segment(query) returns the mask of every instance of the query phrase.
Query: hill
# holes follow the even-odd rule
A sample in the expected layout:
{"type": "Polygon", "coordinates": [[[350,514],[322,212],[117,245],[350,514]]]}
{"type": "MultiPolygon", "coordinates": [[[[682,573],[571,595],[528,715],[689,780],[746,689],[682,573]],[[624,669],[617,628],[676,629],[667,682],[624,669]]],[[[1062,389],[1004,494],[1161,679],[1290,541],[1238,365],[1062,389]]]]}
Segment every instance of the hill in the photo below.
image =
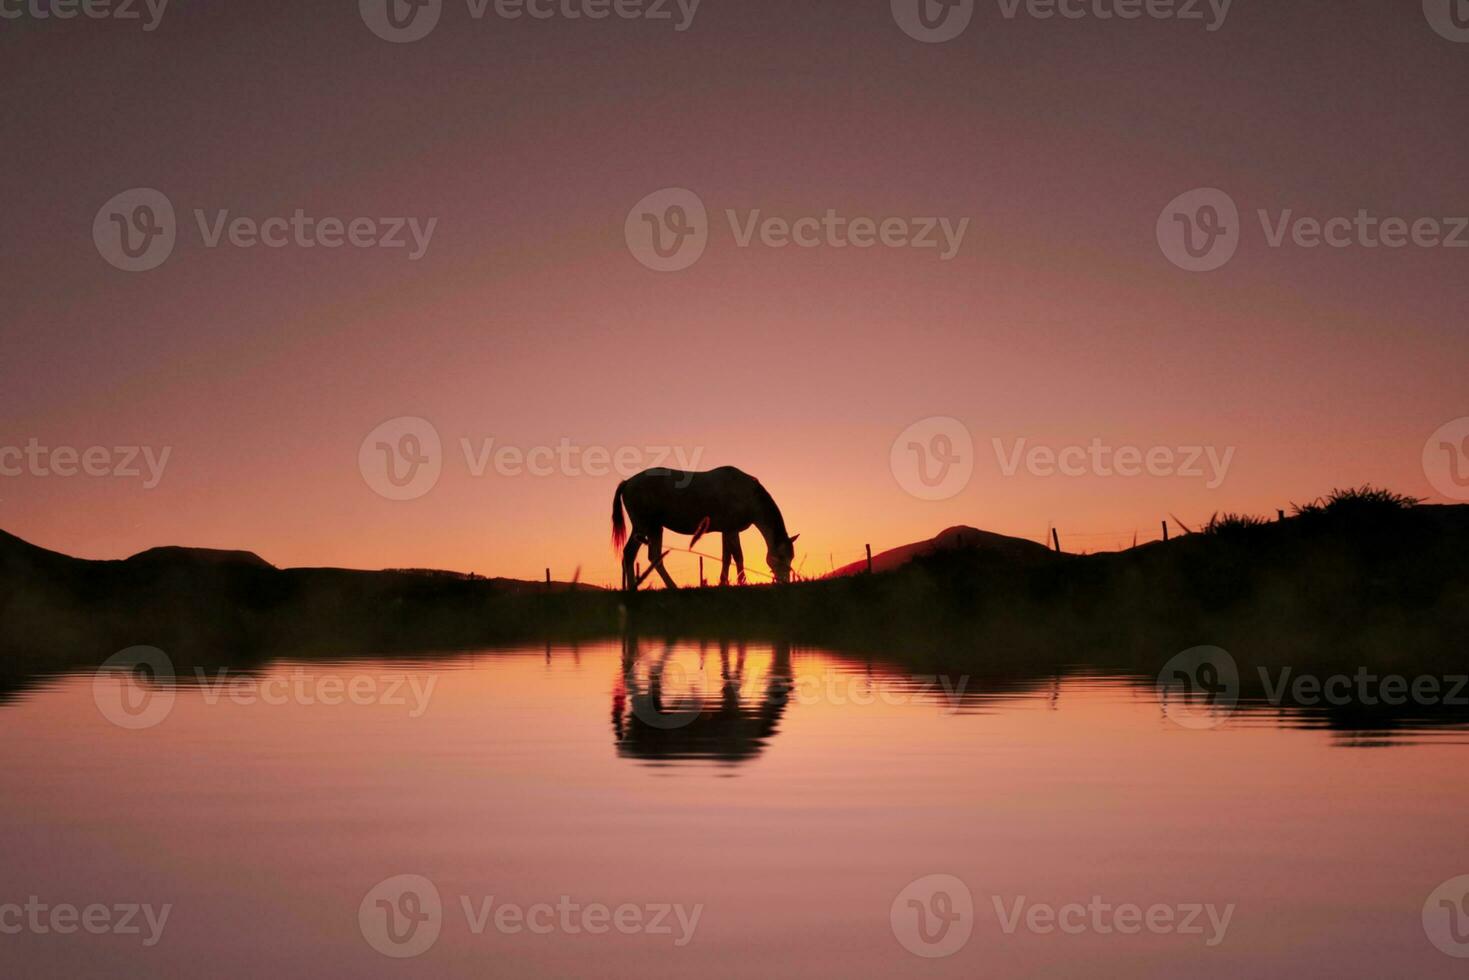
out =
{"type": "MultiPolygon", "coordinates": [[[[969,526],[960,525],[945,529],[933,538],[890,549],[874,555],[872,561],[872,572],[890,572],[902,567],[915,559],[949,551],[990,551],[1022,565],[1053,560],[1060,556],[1044,546],[1032,541],[980,530],[969,526]]],[[[834,578],[866,573],[868,565],[864,559],[835,569],[825,577],[834,578]]]]}
{"type": "MultiPolygon", "coordinates": [[[[123,560],[83,560],[43,549],[0,531],[0,652],[35,662],[86,660],[132,645],[149,645],[215,657],[231,657],[268,649],[360,651],[474,643],[539,636],[561,624],[576,636],[586,616],[568,615],[565,605],[569,598],[598,590],[578,584],[478,578],[457,573],[422,570],[363,571],[331,568],[278,568],[251,552],[177,547],[155,547],[123,560]]],[[[614,613],[601,611],[592,618],[599,623],[613,621],[614,613]]]]}

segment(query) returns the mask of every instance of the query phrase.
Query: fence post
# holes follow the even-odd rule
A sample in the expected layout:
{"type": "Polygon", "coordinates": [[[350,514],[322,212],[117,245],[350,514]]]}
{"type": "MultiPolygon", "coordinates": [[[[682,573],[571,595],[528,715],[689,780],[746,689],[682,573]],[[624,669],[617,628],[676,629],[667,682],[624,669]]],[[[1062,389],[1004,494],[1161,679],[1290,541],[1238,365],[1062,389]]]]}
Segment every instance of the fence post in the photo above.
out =
{"type": "Polygon", "coordinates": [[[866,568],[867,574],[872,574],[872,556],[870,543],[865,545],[866,555],[866,568]]]}
{"type": "Polygon", "coordinates": [[[1277,512],[1278,516],[1278,520],[1283,521],[1285,520],[1285,513],[1283,509],[1278,509],[1277,512]]]}
{"type": "Polygon", "coordinates": [[[551,582],[551,576],[550,569],[546,567],[545,572],[545,581],[548,586],[551,582]]]}
{"type": "Polygon", "coordinates": [[[1161,521],[1162,527],[1163,541],[1166,542],[1169,540],[1169,534],[1167,520],[1161,521]]]}
{"type": "Polygon", "coordinates": [[[1056,553],[1061,552],[1057,530],[1053,526],[1052,531],[1052,537],[1056,553]]]}

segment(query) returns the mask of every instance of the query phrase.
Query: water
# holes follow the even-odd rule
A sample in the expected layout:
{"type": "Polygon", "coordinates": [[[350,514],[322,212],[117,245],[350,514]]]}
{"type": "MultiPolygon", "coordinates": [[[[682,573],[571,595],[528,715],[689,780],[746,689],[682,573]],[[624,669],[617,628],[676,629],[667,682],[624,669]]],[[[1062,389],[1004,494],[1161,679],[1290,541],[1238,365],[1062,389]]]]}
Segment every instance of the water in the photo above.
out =
{"type": "Polygon", "coordinates": [[[66,674],[34,682],[0,705],[0,907],[0,970],[7,976],[774,976],[1325,976],[1462,976],[1466,962],[1439,951],[1424,932],[1424,907],[1469,934],[1469,909],[1429,898],[1443,881],[1468,872],[1469,735],[1458,721],[1400,719],[1352,727],[1322,716],[1249,703],[1211,729],[1177,725],[1147,679],[1085,668],[1020,680],[912,676],[902,669],[831,652],[766,645],[641,645],[634,655],[616,643],[465,654],[430,660],[273,663],[251,675],[182,672],[178,686],[136,685],[129,675],[66,674]],[[58,906],[106,905],[108,925],[61,935],[47,916],[58,906]],[[113,931],[131,904],[138,933],[113,931]],[[1132,903],[1152,928],[1111,911],[1132,903]],[[1048,908],[1068,927],[1046,929],[1048,908]]]}

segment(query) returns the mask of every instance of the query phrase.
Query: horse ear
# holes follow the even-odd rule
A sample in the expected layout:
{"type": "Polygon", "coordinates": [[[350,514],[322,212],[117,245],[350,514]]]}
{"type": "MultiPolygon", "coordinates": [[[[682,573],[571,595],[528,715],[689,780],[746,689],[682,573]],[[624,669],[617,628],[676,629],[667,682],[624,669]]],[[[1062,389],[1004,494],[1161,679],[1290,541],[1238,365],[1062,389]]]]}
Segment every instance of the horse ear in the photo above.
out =
{"type": "Polygon", "coordinates": [[[797,539],[801,535],[797,534],[792,536],[788,539],[790,544],[794,544],[797,539]]]}

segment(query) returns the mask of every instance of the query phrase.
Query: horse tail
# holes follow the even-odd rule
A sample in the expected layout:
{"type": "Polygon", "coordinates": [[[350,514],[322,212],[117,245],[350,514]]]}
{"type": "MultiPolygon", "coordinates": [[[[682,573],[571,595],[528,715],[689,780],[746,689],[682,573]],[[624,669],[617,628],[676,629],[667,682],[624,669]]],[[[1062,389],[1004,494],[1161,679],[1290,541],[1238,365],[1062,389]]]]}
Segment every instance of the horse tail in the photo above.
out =
{"type": "Polygon", "coordinates": [[[620,550],[625,544],[627,537],[626,527],[624,522],[622,497],[626,480],[618,485],[615,492],[612,505],[612,543],[614,550],[620,550]]]}

